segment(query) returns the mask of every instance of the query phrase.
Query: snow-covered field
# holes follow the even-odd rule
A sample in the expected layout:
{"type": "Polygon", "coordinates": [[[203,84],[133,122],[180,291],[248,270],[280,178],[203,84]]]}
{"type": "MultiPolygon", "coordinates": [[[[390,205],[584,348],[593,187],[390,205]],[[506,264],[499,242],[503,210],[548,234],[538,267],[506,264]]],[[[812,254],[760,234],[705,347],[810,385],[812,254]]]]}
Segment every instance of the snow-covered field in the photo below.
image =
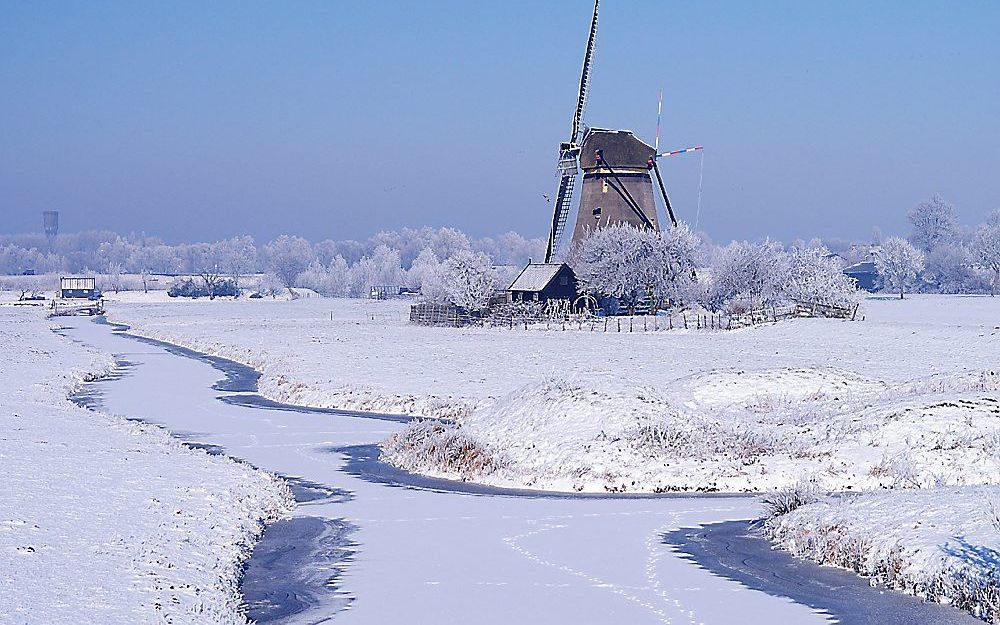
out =
{"type": "Polygon", "coordinates": [[[648,334],[477,328],[459,329],[415,327],[406,323],[406,303],[345,300],[111,303],[111,316],[131,324],[136,332],[244,362],[262,371],[261,391],[275,400],[306,405],[454,418],[455,425],[417,425],[386,443],[388,459],[411,470],[496,484],[567,490],[768,490],[808,478],[828,490],[991,483],[1000,470],[1000,423],[995,418],[993,396],[1000,383],[995,373],[1000,305],[994,298],[930,296],[864,302],[865,321],[807,319],[730,332],[675,330],[648,334]]]}
{"type": "Polygon", "coordinates": [[[269,475],[243,464],[185,448],[162,430],[78,407],[66,395],[86,378],[111,371],[115,363],[108,357],[53,332],[41,308],[4,306],[0,308],[0,461],[4,481],[0,493],[0,622],[7,623],[236,623],[243,622],[238,585],[242,565],[265,521],[283,513],[290,503],[286,487],[269,475]]]}

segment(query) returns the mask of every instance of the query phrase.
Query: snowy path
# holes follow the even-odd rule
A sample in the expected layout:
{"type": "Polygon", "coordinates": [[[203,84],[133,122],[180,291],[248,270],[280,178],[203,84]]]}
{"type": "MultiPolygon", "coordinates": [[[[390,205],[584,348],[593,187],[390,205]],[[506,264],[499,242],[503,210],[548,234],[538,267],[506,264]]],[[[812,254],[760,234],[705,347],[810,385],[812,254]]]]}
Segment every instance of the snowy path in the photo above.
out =
{"type": "MultiPolygon", "coordinates": [[[[758,503],[746,498],[570,499],[497,497],[401,488],[366,481],[343,472],[344,456],[330,448],[374,443],[400,427],[400,423],[247,407],[218,401],[219,392],[210,388],[220,375],[209,364],[172,355],[164,349],[112,333],[110,328],[79,319],[70,335],[112,353],[132,364],[123,380],[101,383],[102,401],[107,411],[154,422],[266,469],[344,491],[351,495],[300,504],[296,515],[345,520],[357,528],[350,536],[355,552],[336,582],[353,600],[336,620],[343,623],[430,622],[723,623],[827,622],[824,616],[789,600],[768,595],[715,576],[675,555],[663,542],[663,533],[685,526],[759,516],[758,503]]],[[[296,616],[302,621],[315,622],[344,605],[343,595],[331,595],[328,602],[296,616]]]]}

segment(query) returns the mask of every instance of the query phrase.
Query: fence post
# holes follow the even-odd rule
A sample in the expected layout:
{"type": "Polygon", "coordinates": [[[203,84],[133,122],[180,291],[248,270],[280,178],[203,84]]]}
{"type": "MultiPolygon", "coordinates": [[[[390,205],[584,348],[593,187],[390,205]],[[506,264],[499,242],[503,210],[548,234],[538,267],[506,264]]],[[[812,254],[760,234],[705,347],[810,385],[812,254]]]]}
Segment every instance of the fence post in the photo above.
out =
{"type": "Polygon", "coordinates": [[[621,328],[620,317],[618,317],[616,318],[617,324],[617,332],[621,333],[621,328]]]}
{"type": "Polygon", "coordinates": [[[668,329],[671,330],[673,329],[672,320],[672,314],[668,316],[668,329]]]}
{"type": "Polygon", "coordinates": [[[686,313],[682,313],[682,317],[683,321],[684,329],[688,329],[688,326],[686,318],[686,313]]]}
{"type": "Polygon", "coordinates": [[[630,315],[629,320],[629,332],[631,333],[633,330],[633,316],[630,315]]]}
{"type": "Polygon", "coordinates": [[[854,308],[852,314],[851,319],[853,322],[856,318],[856,314],[858,310],[860,304],[856,304],[854,308]]]}
{"type": "Polygon", "coordinates": [[[644,332],[648,331],[647,330],[647,318],[644,316],[643,318],[644,322],[643,324],[644,332]]]}
{"type": "Polygon", "coordinates": [[[607,332],[608,320],[606,316],[604,319],[604,331],[605,333],[607,332]]]}

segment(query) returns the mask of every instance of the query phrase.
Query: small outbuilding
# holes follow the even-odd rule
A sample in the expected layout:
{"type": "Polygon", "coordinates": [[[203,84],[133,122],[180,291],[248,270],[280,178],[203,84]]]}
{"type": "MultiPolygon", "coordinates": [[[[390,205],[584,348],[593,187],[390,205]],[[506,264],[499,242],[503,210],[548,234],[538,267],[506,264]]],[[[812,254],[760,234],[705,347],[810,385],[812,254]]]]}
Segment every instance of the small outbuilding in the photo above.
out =
{"type": "Polygon", "coordinates": [[[62,277],[60,280],[60,297],[70,299],[95,299],[99,297],[100,293],[96,287],[96,278],[92,277],[62,277]]]}
{"type": "Polygon", "coordinates": [[[577,279],[572,269],[566,263],[529,263],[519,274],[508,289],[509,298],[511,302],[526,301],[544,302],[557,299],[573,301],[577,296],[577,279]]]}
{"type": "Polygon", "coordinates": [[[859,289],[869,292],[875,292],[877,289],[877,280],[878,276],[874,261],[863,261],[844,268],[843,273],[854,280],[859,289]]]}

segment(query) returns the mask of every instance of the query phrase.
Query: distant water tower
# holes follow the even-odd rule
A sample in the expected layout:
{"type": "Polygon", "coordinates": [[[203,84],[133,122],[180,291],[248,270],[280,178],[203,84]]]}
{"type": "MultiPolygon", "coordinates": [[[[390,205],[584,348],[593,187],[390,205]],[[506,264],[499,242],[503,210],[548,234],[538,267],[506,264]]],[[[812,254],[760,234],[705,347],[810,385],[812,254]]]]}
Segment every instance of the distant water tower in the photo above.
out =
{"type": "Polygon", "coordinates": [[[58,233],[59,225],[59,211],[43,211],[43,229],[47,239],[50,250],[51,250],[54,240],[58,233]]]}

